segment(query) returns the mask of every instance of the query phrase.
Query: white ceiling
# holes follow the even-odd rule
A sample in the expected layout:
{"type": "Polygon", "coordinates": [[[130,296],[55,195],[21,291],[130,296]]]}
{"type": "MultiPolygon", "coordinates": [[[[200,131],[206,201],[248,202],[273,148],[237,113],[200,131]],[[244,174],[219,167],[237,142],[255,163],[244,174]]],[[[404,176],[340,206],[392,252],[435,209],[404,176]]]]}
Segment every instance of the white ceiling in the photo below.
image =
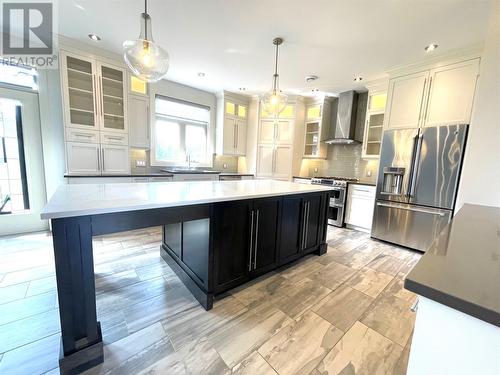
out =
{"type": "MultiPolygon", "coordinates": [[[[170,53],[171,61],[167,79],[214,92],[224,89],[232,91],[244,86],[247,93],[260,93],[270,88],[274,53],[272,39],[279,35],[285,40],[280,51],[280,75],[281,87],[285,92],[300,93],[310,92],[312,88],[335,93],[363,86],[352,81],[354,76],[361,75],[365,81],[379,78],[388,68],[425,59],[424,46],[432,42],[439,43],[439,48],[433,53],[441,53],[481,43],[485,36],[491,1],[483,0],[304,0],[149,0],[148,9],[153,21],[153,37],[170,53]],[[306,84],[304,79],[309,73],[321,77],[316,83],[306,84]],[[199,78],[197,72],[207,73],[205,77],[199,78]]],[[[123,40],[137,38],[139,31],[139,13],[143,11],[144,2],[140,0],[59,0],[59,33],[95,45],[86,35],[92,31],[103,38],[97,46],[120,53],[123,40]]]]}

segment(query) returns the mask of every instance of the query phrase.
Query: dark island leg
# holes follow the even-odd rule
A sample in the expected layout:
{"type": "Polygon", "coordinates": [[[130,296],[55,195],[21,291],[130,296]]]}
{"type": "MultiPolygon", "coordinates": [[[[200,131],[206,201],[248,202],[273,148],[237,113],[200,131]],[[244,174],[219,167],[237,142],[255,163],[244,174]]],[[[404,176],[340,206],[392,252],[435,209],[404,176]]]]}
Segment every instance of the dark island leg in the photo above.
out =
{"type": "Polygon", "coordinates": [[[61,374],[76,374],[103,362],[103,346],[100,325],[97,321],[92,242],[91,220],[89,216],[70,218],[52,219],[53,238],[61,329],[61,352],[59,361],[61,374]]]}

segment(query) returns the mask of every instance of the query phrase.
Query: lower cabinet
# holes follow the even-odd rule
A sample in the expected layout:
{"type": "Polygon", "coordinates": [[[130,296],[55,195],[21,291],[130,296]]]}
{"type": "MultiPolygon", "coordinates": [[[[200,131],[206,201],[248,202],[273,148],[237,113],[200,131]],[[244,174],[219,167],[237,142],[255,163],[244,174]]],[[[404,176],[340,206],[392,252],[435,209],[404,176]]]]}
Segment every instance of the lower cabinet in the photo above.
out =
{"type": "Polygon", "coordinates": [[[375,187],[362,185],[350,184],[348,188],[345,221],[347,227],[367,232],[371,231],[374,208],[375,200],[375,187]]]}
{"type": "Polygon", "coordinates": [[[267,198],[265,199],[222,203],[216,205],[215,212],[215,247],[216,283],[215,290],[225,290],[246,280],[252,274],[264,272],[276,266],[277,260],[277,244],[278,224],[280,212],[281,198],[267,198]]]}
{"type": "Polygon", "coordinates": [[[328,203],[330,195],[328,191],[322,192],[222,202],[173,209],[172,217],[177,221],[163,226],[163,235],[162,256],[203,306],[208,310],[212,308],[214,296],[244,283],[276,268],[311,253],[324,254],[326,249],[326,232],[328,203]]]}
{"type": "Polygon", "coordinates": [[[324,209],[321,208],[326,204],[324,196],[320,194],[314,194],[312,195],[287,197],[283,198],[283,204],[281,226],[280,236],[279,263],[285,263],[300,257],[302,253],[318,246],[321,242],[321,232],[325,224],[324,209]]]}

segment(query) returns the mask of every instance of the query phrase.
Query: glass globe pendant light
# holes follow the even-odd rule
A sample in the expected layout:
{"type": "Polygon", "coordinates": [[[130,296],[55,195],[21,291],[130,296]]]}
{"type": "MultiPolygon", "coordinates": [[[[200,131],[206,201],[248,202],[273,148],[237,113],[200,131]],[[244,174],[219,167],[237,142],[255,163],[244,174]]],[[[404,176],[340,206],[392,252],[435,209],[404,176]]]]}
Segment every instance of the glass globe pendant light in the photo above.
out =
{"type": "Polygon", "coordinates": [[[276,46],[275,63],[275,68],[274,72],[273,77],[272,89],[268,92],[262,97],[262,101],[265,112],[278,117],[281,112],[285,109],[287,103],[288,97],[280,91],[279,86],[278,63],[278,48],[283,42],[283,38],[275,38],[272,43],[276,46]]]}
{"type": "Polygon", "coordinates": [[[141,28],[138,40],[128,40],[123,43],[123,56],[127,65],[134,74],[143,81],[150,82],[155,82],[165,77],[169,67],[169,55],[164,49],[154,42],[152,34],[151,18],[147,12],[147,0],[145,0],[145,10],[140,16],[140,20],[141,28]]]}

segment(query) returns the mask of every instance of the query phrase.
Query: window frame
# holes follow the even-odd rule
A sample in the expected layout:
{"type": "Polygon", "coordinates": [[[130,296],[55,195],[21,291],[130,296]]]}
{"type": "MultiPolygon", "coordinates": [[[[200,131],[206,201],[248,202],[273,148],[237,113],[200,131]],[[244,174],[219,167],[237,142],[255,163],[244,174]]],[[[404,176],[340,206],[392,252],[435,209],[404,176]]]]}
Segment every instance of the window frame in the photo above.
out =
{"type": "Polygon", "coordinates": [[[201,126],[205,127],[205,132],[206,144],[205,149],[206,153],[204,162],[191,161],[191,167],[212,167],[211,148],[211,123],[212,117],[211,108],[208,106],[174,98],[158,94],[154,94],[152,97],[153,109],[151,119],[152,124],[151,131],[150,165],[154,166],[180,166],[184,167],[189,165],[186,156],[186,160],[161,160],[156,158],[157,139],[156,138],[156,120],[159,118],[169,121],[177,122],[180,126],[181,152],[186,155],[186,145],[185,130],[187,125],[201,126]],[[205,109],[208,111],[208,121],[199,121],[178,117],[156,112],[156,99],[160,99],[205,109]]]}

